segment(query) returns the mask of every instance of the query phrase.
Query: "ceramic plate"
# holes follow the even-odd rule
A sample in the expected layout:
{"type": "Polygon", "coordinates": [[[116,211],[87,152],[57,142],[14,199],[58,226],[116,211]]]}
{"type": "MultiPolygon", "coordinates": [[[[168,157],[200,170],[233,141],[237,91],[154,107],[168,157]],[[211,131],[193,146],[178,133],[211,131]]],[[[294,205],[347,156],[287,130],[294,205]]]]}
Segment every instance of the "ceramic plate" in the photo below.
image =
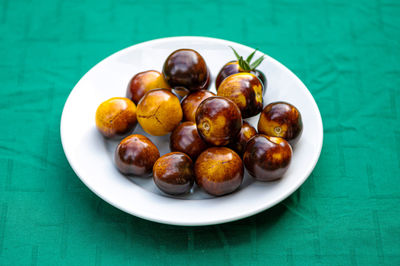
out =
{"type": "MultiPolygon", "coordinates": [[[[239,54],[247,56],[255,49],[240,44],[224,40],[204,37],[172,37],[145,42],[122,50],[104,59],[83,76],[73,89],[65,104],[61,120],[61,138],[65,154],[72,168],[85,185],[105,201],[126,212],[145,219],[162,223],[180,225],[205,225],[222,223],[250,216],[272,207],[293,193],[307,178],[314,168],[320,155],[323,139],[323,129],[321,117],[316,102],[306,87],[293,73],[268,55],[258,69],[264,72],[268,80],[268,87],[264,97],[264,105],[276,101],[286,101],[296,106],[302,115],[304,129],[301,138],[295,147],[291,165],[281,180],[273,182],[255,182],[246,172],[243,184],[235,193],[220,197],[212,197],[195,186],[190,194],[180,197],[167,196],[158,190],[151,178],[127,177],[118,172],[112,160],[118,141],[105,140],[95,128],[95,112],[100,103],[112,97],[125,96],[127,85],[132,76],[139,72],[152,69],[161,71],[163,63],[169,54],[178,48],[191,48],[197,50],[204,58],[212,74],[211,91],[215,92],[215,78],[222,65],[235,58],[229,46],[235,47],[239,54]]],[[[138,125],[134,133],[146,135],[158,146],[161,155],[169,153],[169,136],[155,137],[147,135],[138,125]]],[[[258,116],[248,119],[253,126],[257,126],[258,116]]],[[[254,58],[258,58],[262,53],[258,51],[254,58]]]]}

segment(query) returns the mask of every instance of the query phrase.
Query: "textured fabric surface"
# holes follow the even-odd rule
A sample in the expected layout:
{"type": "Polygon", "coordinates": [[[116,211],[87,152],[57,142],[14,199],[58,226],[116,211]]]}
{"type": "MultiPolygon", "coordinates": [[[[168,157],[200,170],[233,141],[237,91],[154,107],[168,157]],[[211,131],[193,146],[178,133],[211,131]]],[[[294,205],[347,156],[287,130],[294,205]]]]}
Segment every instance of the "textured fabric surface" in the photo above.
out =
{"type": "Polygon", "coordinates": [[[400,2],[395,0],[357,1],[331,0],[240,1],[236,0],[200,1],[132,1],[0,0],[0,265],[189,265],[320,265],[400,265],[400,133],[399,128],[400,48],[400,2]],[[70,168],[62,150],[59,127],[63,105],[74,85],[93,65],[112,53],[134,44],[156,38],[180,35],[194,35],[215,37],[234,41],[258,48],[283,63],[302,79],[313,95],[320,109],[324,125],[324,145],[320,159],[313,173],[301,188],[285,201],[273,208],[246,219],[222,225],[190,228],[162,225],[131,216],[107,204],[87,189],[70,168]]]}

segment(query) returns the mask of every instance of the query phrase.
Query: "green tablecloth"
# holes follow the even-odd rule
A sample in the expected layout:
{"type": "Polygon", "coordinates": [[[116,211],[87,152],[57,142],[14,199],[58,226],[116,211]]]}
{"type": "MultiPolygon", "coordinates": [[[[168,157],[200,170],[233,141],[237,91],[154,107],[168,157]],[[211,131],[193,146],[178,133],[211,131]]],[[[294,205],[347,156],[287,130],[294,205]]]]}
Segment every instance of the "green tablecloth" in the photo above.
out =
{"type": "Polygon", "coordinates": [[[400,265],[400,111],[400,3],[395,0],[357,1],[296,1],[292,0],[278,1],[185,1],[181,0],[157,1],[72,1],[0,0],[0,265],[109,265],[138,264],[187,265],[280,265],[284,264],[307,265],[319,264],[336,265],[400,265]],[[324,145],[320,159],[313,173],[301,188],[289,198],[272,209],[243,220],[222,225],[190,228],[162,225],[131,216],[107,204],[87,189],[70,168],[61,147],[59,127],[62,108],[69,93],[81,76],[103,58],[125,47],[150,39],[179,35],[198,35],[227,39],[258,48],[288,66],[309,88],[320,108],[324,124],[324,145]]]}

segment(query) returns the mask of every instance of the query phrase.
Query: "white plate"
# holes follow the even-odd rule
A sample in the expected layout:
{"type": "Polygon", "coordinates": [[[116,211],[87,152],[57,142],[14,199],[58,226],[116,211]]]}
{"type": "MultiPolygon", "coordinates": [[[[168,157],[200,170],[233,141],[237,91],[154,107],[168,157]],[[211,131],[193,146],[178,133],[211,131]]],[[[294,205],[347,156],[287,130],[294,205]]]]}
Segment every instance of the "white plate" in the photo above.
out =
{"type": "MultiPolygon", "coordinates": [[[[71,166],[80,179],[97,195],[114,206],[133,215],[156,222],[179,225],[205,225],[222,223],[247,217],[272,207],[293,193],[307,178],[315,167],[321,151],[323,139],[323,128],[320,113],[312,96],[303,83],[289,70],[268,55],[258,69],[264,72],[268,80],[268,87],[264,99],[264,105],[274,101],[282,100],[294,104],[301,111],[304,127],[302,136],[295,147],[291,165],[281,181],[263,183],[255,181],[246,173],[244,181],[239,190],[232,194],[221,197],[212,197],[195,187],[190,194],[183,197],[171,197],[161,193],[154,184],[152,178],[128,178],[118,172],[113,163],[113,154],[118,141],[105,140],[96,130],[94,117],[98,105],[109,98],[117,96],[125,96],[127,85],[131,77],[138,72],[153,69],[161,71],[164,60],[173,51],[180,48],[191,48],[197,50],[204,58],[212,74],[211,91],[215,91],[215,77],[222,66],[227,62],[235,58],[229,46],[235,47],[239,54],[246,56],[255,49],[236,43],[218,39],[202,37],[172,37],[145,42],[122,50],[104,59],[83,76],[71,92],[65,104],[61,121],[61,138],[65,154],[71,166]]],[[[169,152],[169,136],[159,137],[148,136],[159,148],[161,155],[169,152]]],[[[253,126],[257,126],[258,116],[248,120],[253,126]]],[[[147,135],[138,125],[134,133],[147,135]]],[[[258,51],[254,58],[262,55],[258,51]]]]}

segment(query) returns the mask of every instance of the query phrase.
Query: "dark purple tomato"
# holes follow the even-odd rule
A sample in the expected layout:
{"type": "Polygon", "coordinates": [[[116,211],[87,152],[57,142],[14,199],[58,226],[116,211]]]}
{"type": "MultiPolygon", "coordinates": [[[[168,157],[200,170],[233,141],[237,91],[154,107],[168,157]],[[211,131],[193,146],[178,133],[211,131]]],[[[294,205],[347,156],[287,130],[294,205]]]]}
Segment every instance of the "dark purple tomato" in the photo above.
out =
{"type": "Polygon", "coordinates": [[[166,60],[163,66],[163,70],[162,70],[164,78],[171,88],[176,90],[180,90],[192,92],[194,91],[207,89],[209,85],[210,81],[210,73],[208,68],[204,59],[197,51],[190,49],[179,49],[170,54],[166,60]]]}
{"type": "Polygon", "coordinates": [[[193,165],[192,161],[189,156],[183,153],[179,152],[171,152],[160,157],[155,163],[153,169],[153,179],[158,188],[162,191],[168,194],[174,195],[178,195],[188,193],[193,185],[195,177],[194,176],[193,165]]]}
{"type": "Polygon", "coordinates": [[[247,122],[243,120],[243,124],[241,129],[239,133],[235,139],[229,146],[231,148],[235,151],[241,156],[244,154],[247,142],[254,136],[258,133],[257,132],[256,129],[247,122]]]}
{"type": "Polygon", "coordinates": [[[246,72],[251,73],[258,77],[261,81],[263,85],[263,89],[262,91],[263,95],[265,94],[267,87],[267,80],[264,73],[258,69],[247,71],[242,70],[239,66],[238,61],[231,61],[227,63],[221,68],[221,69],[216,78],[216,88],[217,90],[224,79],[231,75],[242,72],[246,72]]]}
{"type": "Polygon", "coordinates": [[[143,176],[148,175],[152,172],[153,166],[155,162],[160,156],[159,150],[157,148],[151,140],[144,136],[139,134],[135,134],[127,137],[123,139],[117,147],[115,154],[115,163],[117,167],[121,173],[130,175],[143,176]]]}
{"type": "Polygon", "coordinates": [[[246,150],[243,157],[243,161],[247,170],[251,176],[260,181],[273,181],[282,177],[287,170],[290,164],[292,155],[292,149],[289,143],[285,139],[277,137],[272,137],[261,134],[258,134],[249,140],[246,147],[246,150]]]}
{"type": "Polygon", "coordinates": [[[276,137],[280,137],[286,139],[293,146],[299,139],[302,133],[303,126],[302,121],[301,115],[297,108],[290,104],[285,102],[275,102],[269,104],[265,107],[261,113],[258,124],[258,132],[266,135],[276,137]]]}
{"type": "Polygon", "coordinates": [[[198,132],[197,127],[195,123],[190,121],[186,121],[177,126],[172,133],[170,137],[170,147],[171,151],[175,152],[182,152],[190,156],[194,161],[198,156],[198,155],[208,147],[207,143],[201,138],[198,132]]]}
{"type": "Polygon", "coordinates": [[[225,146],[232,142],[240,131],[242,126],[242,119],[240,110],[234,102],[224,97],[215,96],[206,99],[198,106],[196,113],[196,123],[199,134],[205,141],[214,146],[225,146]]]}

